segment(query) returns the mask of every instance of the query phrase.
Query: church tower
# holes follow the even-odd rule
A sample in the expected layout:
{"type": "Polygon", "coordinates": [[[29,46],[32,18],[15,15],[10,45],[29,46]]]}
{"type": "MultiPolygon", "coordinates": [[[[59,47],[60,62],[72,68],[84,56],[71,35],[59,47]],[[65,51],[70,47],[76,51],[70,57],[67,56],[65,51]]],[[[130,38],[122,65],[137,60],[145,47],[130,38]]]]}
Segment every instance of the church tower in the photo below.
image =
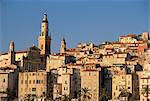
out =
{"type": "Polygon", "coordinates": [[[46,55],[50,54],[50,50],[51,52],[50,48],[51,40],[51,36],[48,35],[48,30],[49,32],[48,25],[47,14],[44,14],[44,16],[43,20],[41,24],[41,30],[38,40],[38,47],[41,51],[40,52],[41,55],[46,55]]]}
{"type": "Polygon", "coordinates": [[[60,53],[65,53],[66,49],[66,42],[64,38],[64,36],[61,41],[60,53]]]}
{"type": "Polygon", "coordinates": [[[8,55],[8,59],[9,65],[16,63],[15,62],[15,54],[14,47],[14,43],[15,42],[11,41],[9,47],[8,55]]]}

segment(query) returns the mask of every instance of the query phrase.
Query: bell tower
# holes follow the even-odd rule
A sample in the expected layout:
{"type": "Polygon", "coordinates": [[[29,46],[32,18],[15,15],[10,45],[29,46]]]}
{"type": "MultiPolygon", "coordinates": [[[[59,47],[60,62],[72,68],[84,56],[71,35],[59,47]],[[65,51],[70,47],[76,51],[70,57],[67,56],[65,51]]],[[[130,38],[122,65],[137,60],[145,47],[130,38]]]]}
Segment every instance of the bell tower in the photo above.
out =
{"type": "Polygon", "coordinates": [[[11,41],[9,47],[8,55],[8,59],[9,65],[16,63],[15,62],[15,54],[14,47],[14,43],[15,42],[11,41]]]}
{"type": "Polygon", "coordinates": [[[66,49],[66,42],[64,38],[64,36],[61,41],[60,53],[65,53],[66,49]]]}
{"type": "Polygon", "coordinates": [[[49,32],[48,25],[47,14],[44,14],[43,20],[41,24],[41,30],[38,40],[38,47],[41,51],[40,52],[41,55],[47,55],[51,53],[50,47],[51,41],[51,36],[48,35],[48,30],[49,32]]]}

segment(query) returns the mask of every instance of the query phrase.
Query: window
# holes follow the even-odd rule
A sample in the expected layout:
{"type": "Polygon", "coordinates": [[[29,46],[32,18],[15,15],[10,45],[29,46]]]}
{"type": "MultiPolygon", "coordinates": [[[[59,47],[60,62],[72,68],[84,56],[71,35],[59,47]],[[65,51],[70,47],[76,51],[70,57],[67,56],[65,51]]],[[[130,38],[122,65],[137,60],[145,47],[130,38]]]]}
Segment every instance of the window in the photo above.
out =
{"type": "Polygon", "coordinates": [[[130,85],[130,81],[128,81],[128,85],[130,85]]]}
{"type": "Polygon", "coordinates": [[[35,80],[33,80],[33,84],[35,84],[35,80]]]}
{"type": "Polygon", "coordinates": [[[41,80],[41,83],[43,83],[43,80],[41,80]]]}
{"type": "Polygon", "coordinates": [[[114,95],[115,97],[115,93],[114,91],[114,95]]]}
{"type": "Polygon", "coordinates": [[[41,49],[43,50],[43,45],[41,45],[41,49]]]}
{"type": "Polygon", "coordinates": [[[25,84],[27,84],[27,80],[25,80],[25,84]]]}
{"type": "Polygon", "coordinates": [[[31,84],[31,80],[29,80],[29,84],[31,84]]]}
{"type": "Polygon", "coordinates": [[[89,73],[89,76],[91,76],[91,73],[89,73]]]}
{"type": "Polygon", "coordinates": [[[36,84],[38,84],[38,80],[36,80],[36,84]]]}
{"type": "MultiPolygon", "coordinates": [[[[44,34],[44,32],[42,32],[42,37],[44,34]]],[[[43,25],[42,27],[44,27],[43,25]]]]}
{"type": "Polygon", "coordinates": [[[34,76],[36,74],[33,73],[32,75],[34,76]]]}
{"type": "Polygon", "coordinates": [[[29,91],[31,91],[31,88],[29,88],[29,91]]]}
{"type": "Polygon", "coordinates": [[[40,80],[36,80],[36,84],[40,84],[40,80]]]}
{"type": "Polygon", "coordinates": [[[42,56],[41,59],[42,63],[44,59],[43,58],[42,56]]]}
{"type": "Polygon", "coordinates": [[[36,91],[36,88],[32,88],[32,91],[36,91]]]}
{"type": "Polygon", "coordinates": [[[144,79],[142,80],[143,82],[144,84],[144,79]]]}
{"type": "Polygon", "coordinates": [[[67,90],[69,88],[65,87],[64,86],[64,90],[67,90]]]}
{"type": "Polygon", "coordinates": [[[23,80],[21,80],[21,84],[23,84],[23,80]]]}
{"type": "Polygon", "coordinates": [[[3,79],[3,82],[5,82],[5,79],[3,79]]]}
{"type": "Polygon", "coordinates": [[[67,81],[65,81],[65,84],[67,84],[67,81]]]}

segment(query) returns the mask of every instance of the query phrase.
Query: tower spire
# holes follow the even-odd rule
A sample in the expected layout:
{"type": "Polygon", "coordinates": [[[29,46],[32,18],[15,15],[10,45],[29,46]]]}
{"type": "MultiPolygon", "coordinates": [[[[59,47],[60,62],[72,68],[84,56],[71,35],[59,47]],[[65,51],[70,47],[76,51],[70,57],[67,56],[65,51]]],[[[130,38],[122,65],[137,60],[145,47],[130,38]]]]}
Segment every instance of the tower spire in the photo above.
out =
{"type": "Polygon", "coordinates": [[[12,64],[15,63],[15,55],[14,46],[15,46],[13,41],[11,41],[9,46],[9,50],[8,55],[9,59],[8,60],[10,66],[12,64]]]}
{"type": "Polygon", "coordinates": [[[66,49],[66,42],[64,37],[62,37],[60,50],[60,53],[65,53],[66,49]]]}
{"type": "Polygon", "coordinates": [[[43,18],[43,22],[48,22],[47,18],[47,14],[45,13],[43,18]]]}
{"type": "Polygon", "coordinates": [[[14,50],[14,43],[15,42],[11,41],[9,47],[9,52],[15,51],[14,50]]]}
{"type": "Polygon", "coordinates": [[[48,25],[47,14],[44,14],[44,15],[41,25],[41,36],[48,36],[48,30],[49,32],[48,25]]]}
{"type": "Polygon", "coordinates": [[[47,15],[45,12],[41,25],[41,31],[40,35],[38,39],[38,47],[41,51],[40,54],[45,55],[46,55],[50,54],[50,50],[51,38],[48,34],[49,29],[48,28],[48,24],[47,15]]]}

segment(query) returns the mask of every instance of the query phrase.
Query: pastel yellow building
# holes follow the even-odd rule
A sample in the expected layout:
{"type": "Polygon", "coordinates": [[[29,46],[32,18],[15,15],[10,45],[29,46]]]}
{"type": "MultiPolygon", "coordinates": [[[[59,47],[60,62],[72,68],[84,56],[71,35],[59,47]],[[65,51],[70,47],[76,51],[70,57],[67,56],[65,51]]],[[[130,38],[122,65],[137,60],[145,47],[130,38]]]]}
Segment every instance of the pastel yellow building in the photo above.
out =
{"type": "Polygon", "coordinates": [[[150,89],[150,71],[142,71],[141,73],[140,71],[139,78],[139,82],[140,80],[139,85],[140,99],[140,101],[147,101],[147,99],[150,99],[150,94],[146,92],[150,92],[150,90],[145,91],[147,90],[145,89],[150,89]]]}
{"type": "MultiPolygon", "coordinates": [[[[100,75],[101,75],[99,70],[93,69],[84,69],[86,70],[81,70],[81,89],[84,88],[90,89],[89,90],[89,94],[90,92],[91,98],[88,100],[91,101],[99,101],[100,95],[101,82],[100,75]]],[[[82,96],[81,99],[82,101],[82,96]]]]}
{"type": "Polygon", "coordinates": [[[0,71],[0,79],[1,77],[0,82],[0,100],[4,101],[9,100],[14,100],[17,96],[17,89],[18,85],[16,84],[17,82],[17,73],[18,73],[16,68],[13,67],[12,69],[10,65],[9,67],[5,68],[2,68],[1,66],[0,71]]]}
{"type": "Polygon", "coordinates": [[[131,74],[125,75],[127,74],[124,74],[120,75],[113,75],[112,80],[112,99],[113,101],[117,101],[119,97],[119,96],[123,90],[125,90],[130,93],[132,93],[132,75],[131,74]]]}
{"type": "Polygon", "coordinates": [[[126,98],[130,101],[133,101],[133,99],[135,100],[139,100],[139,93],[138,89],[139,85],[139,82],[137,74],[133,73],[134,74],[129,73],[128,75],[128,73],[116,71],[117,72],[113,72],[115,73],[112,77],[112,99],[113,101],[117,101],[120,97],[128,97],[126,98]]]}
{"type": "Polygon", "coordinates": [[[146,101],[148,98],[150,101],[150,93],[149,95],[150,89],[150,49],[149,49],[145,50],[145,52],[143,58],[144,56],[143,61],[143,71],[138,72],[139,78],[139,87],[140,97],[140,101],[146,101]],[[147,88],[147,92],[146,90],[147,88]]]}
{"type": "Polygon", "coordinates": [[[18,89],[18,97],[19,101],[22,101],[29,98],[32,99],[46,99],[47,91],[47,72],[40,70],[42,71],[38,70],[40,71],[32,72],[19,72],[19,79],[18,83],[19,81],[18,86],[19,86],[18,89]]]}
{"type": "Polygon", "coordinates": [[[134,34],[129,34],[126,36],[121,36],[119,37],[119,41],[123,43],[133,43],[137,42],[137,39],[135,37],[137,36],[134,34]]]}
{"type": "Polygon", "coordinates": [[[49,71],[52,69],[56,69],[62,66],[64,66],[69,63],[74,63],[75,61],[75,57],[70,55],[64,54],[52,54],[48,56],[47,59],[46,66],[46,70],[49,71]]]}
{"type": "MultiPolygon", "coordinates": [[[[56,79],[55,77],[56,81],[57,82],[53,82],[54,84],[52,85],[53,89],[53,99],[58,99],[56,98],[61,97],[65,95],[68,96],[73,99],[74,98],[75,98],[79,97],[80,85],[80,77],[79,72],[81,72],[77,69],[73,68],[69,68],[65,66],[66,67],[61,67],[57,68],[57,71],[55,70],[51,70],[51,72],[53,71],[53,74],[56,73],[55,75],[58,75],[56,79]]],[[[55,81],[54,78],[53,80],[55,81]]]]}

